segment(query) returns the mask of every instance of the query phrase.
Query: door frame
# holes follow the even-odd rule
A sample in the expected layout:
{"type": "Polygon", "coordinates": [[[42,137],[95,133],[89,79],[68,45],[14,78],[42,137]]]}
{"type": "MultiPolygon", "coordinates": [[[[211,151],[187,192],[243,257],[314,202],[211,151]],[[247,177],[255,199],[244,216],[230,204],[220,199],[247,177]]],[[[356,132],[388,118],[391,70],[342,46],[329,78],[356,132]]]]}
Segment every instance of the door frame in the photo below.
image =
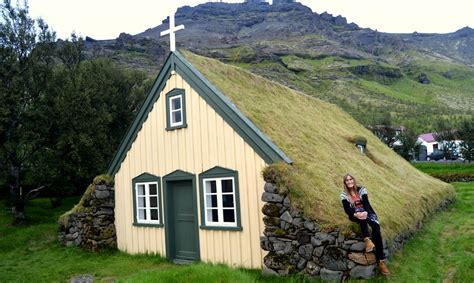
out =
{"type": "Polygon", "coordinates": [[[170,220],[170,216],[173,211],[170,211],[171,207],[168,204],[171,200],[172,195],[170,191],[171,188],[170,183],[177,181],[191,181],[192,187],[192,193],[195,227],[196,239],[195,239],[197,250],[197,256],[196,261],[200,261],[200,252],[199,229],[199,224],[198,219],[196,178],[195,175],[178,169],[167,175],[162,178],[163,182],[164,202],[164,221],[165,232],[166,254],[166,258],[173,260],[175,255],[171,254],[171,247],[175,240],[171,238],[171,230],[174,229],[174,224],[170,220]]]}

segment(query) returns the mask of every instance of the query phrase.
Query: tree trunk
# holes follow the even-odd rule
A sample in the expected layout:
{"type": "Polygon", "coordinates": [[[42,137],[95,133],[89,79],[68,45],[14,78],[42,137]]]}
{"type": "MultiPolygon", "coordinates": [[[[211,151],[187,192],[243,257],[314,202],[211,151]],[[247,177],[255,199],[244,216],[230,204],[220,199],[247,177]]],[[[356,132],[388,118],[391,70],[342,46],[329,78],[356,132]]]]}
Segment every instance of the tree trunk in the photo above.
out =
{"type": "Polygon", "coordinates": [[[12,212],[14,216],[15,221],[20,222],[25,218],[24,212],[25,208],[25,200],[20,184],[20,177],[21,165],[12,165],[11,170],[11,176],[12,178],[10,186],[10,190],[12,201],[12,212]]]}

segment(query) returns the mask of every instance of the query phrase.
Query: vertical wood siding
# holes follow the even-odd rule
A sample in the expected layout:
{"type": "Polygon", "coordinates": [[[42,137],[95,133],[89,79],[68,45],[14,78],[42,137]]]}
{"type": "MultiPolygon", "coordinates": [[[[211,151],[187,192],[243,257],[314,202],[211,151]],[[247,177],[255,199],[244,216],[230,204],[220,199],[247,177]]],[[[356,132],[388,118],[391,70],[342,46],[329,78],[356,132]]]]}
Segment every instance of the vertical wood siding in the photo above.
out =
{"type": "MultiPolygon", "coordinates": [[[[142,127],[115,177],[116,189],[116,217],[117,239],[119,249],[131,253],[146,253],[166,255],[164,228],[154,227],[136,227],[132,225],[133,218],[132,179],[145,172],[162,177],[178,169],[196,174],[196,181],[199,174],[215,166],[220,166],[238,171],[239,181],[242,231],[229,231],[199,230],[201,260],[216,263],[224,263],[230,265],[257,268],[261,267],[264,254],[260,247],[259,240],[264,228],[261,210],[263,204],[260,198],[263,191],[264,182],[260,173],[266,163],[180,76],[175,74],[171,77],[142,127]],[[187,118],[187,128],[170,131],[166,131],[166,107],[165,94],[175,88],[185,89],[187,118]]],[[[201,184],[197,181],[199,221],[201,221],[199,200],[201,184]]]]}

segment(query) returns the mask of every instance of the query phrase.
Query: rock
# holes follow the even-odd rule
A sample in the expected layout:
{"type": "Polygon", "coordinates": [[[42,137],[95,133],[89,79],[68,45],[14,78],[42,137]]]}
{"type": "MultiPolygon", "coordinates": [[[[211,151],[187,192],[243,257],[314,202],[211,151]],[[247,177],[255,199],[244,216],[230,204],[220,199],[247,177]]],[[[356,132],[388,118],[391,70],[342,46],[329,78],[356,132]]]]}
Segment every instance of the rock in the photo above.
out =
{"type": "Polygon", "coordinates": [[[273,251],[277,252],[278,254],[278,251],[282,251],[285,250],[286,246],[286,243],[280,241],[276,241],[272,243],[273,245],[273,251]]]}
{"type": "Polygon", "coordinates": [[[317,264],[312,261],[310,261],[306,264],[306,268],[305,272],[311,276],[315,276],[319,275],[321,269],[317,264]]]}
{"type": "Polygon", "coordinates": [[[108,190],[107,186],[105,185],[96,185],[95,187],[96,191],[104,191],[108,190]]]}
{"type": "Polygon", "coordinates": [[[305,269],[307,262],[307,260],[303,258],[301,258],[297,265],[297,269],[300,270],[301,270],[305,269]]]}
{"type": "Polygon", "coordinates": [[[264,224],[267,226],[276,226],[276,227],[280,226],[280,218],[276,217],[272,217],[264,216],[263,219],[264,224]]]}
{"type": "Polygon", "coordinates": [[[278,237],[279,237],[287,235],[287,234],[286,230],[280,228],[272,227],[265,227],[263,234],[268,237],[273,237],[271,236],[278,237]]]}
{"type": "Polygon", "coordinates": [[[315,246],[320,246],[324,244],[334,244],[335,242],[335,237],[331,235],[319,232],[315,234],[315,236],[311,238],[311,243],[315,246]]]}
{"type": "Polygon", "coordinates": [[[264,192],[262,195],[262,201],[272,203],[280,203],[282,202],[284,197],[281,195],[273,193],[264,192]]]}
{"type": "Polygon", "coordinates": [[[347,269],[345,253],[340,249],[336,247],[332,247],[330,246],[325,249],[323,254],[320,259],[323,266],[328,269],[332,270],[343,271],[347,269]]]}
{"type": "Polygon", "coordinates": [[[375,273],[375,265],[363,266],[358,265],[358,266],[353,267],[350,271],[350,277],[354,279],[369,279],[373,277],[375,273]]]}
{"type": "Polygon", "coordinates": [[[278,273],[275,271],[269,268],[265,267],[262,270],[262,275],[265,276],[278,276],[278,273]]]}
{"type": "Polygon", "coordinates": [[[289,212],[292,217],[300,217],[300,215],[301,213],[296,209],[292,207],[289,212]]]}
{"type": "Polygon", "coordinates": [[[264,191],[268,193],[278,193],[278,187],[275,185],[271,183],[266,183],[264,187],[264,191]]]}
{"type": "Polygon", "coordinates": [[[341,281],[343,274],[343,272],[341,271],[337,271],[329,270],[325,268],[322,268],[320,271],[320,275],[322,280],[327,281],[341,281]]]}
{"type": "Polygon", "coordinates": [[[310,221],[305,221],[304,224],[305,229],[310,230],[308,231],[313,231],[315,228],[314,222],[310,221]]]}
{"type": "Polygon", "coordinates": [[[104,199],[109,197],[110,196],[110,192],[107,190],[96,190],[95,193],[95,197],[98,199],[104,199]]]}
{"type": "Polygon", "coordinates": [[[314,248],[313,255],[314,256],[318,258],[321,257],[324,251],[325,246],[324,248],[324,246],[321,246],[314,248]]]}
{"type": "Polygon", "coordinates": [[[79,232],[76,232],[72,234],[66,234],[66,240],[73,240],[77,238],[79,234],[79,232]]]}
{"type": "Polygon", "coordinates": [[[304,227],[303,226],[303,223],[302,218],[298,217],[297,217],[293,219],[292,224],[297,227],[300,228],[304,227]]]}
{"type": "Polygon", "coordinates": [[[262,213],[267,216],[274,217],[279,217],[280,215],[280,207],[273,203],[267,203],[263,206],[262,211],[262,213]]]}
{"type": "Polygon", "coordinates": [[[298,250],[299,255],[307,260],[309,260],[311,259],[314,247],[310,244],[306,244],[299,247],[298,250]]]}
{"type": "Polygon", "coordinates": [[[289,265],[289,259],[287,255],[277,254],[273,252],[268,253],[264,258],[264,264],[269,268],[276,270],[281,270],[289,265]]]}
{"type": "Polygon", "coordinates": [[[357,265],[356,263],[350,260],[347,260],[347,265],[348,269],[351,269],[357,265]]]}
{"type": "Polygon", "coordinates": [[[74,240],[74,245],[77,246],[79,246],[81,244],[82,238],[80,235],[74,240]]]}
{"type": "Polygon", "coordinates": [[[260,237],[260,245],[263,250],[268,251],[273,251],[273,244],[269,241],[267,237],[263,236],[264,237],[260,237]]]}
{"type": "Polygon", "coordinates": [[[94,276],[89,274],[85,274],[83,275],[79,275],[81,276],[74,277],[69,280],[70,283],[91,283],[95,282],[94,277],[94,276]]]}
{"type": "Polygon", "coordinates": [[[288,223],[292,223],[293,219],[289,212],[287,211],[283,213],[280,217],[280,219],[288,223]]]}
{"type": "Polygon", "coordinates": [[[376,259],[374,254],[372,253],[349,253],[347,258],[353,261],[358,264],[368,266],[366,265],[370,265],[376,262],[376,259]]]}
{"type": "Polygon", "coordinates": [[[346,237],[342,234],[344,233],[339,233],[339,235],[337,239],[337,243],[340,245],[344,242],[345,238],[346,237]]]}
{"type": "Polygon", "coordinates": [[[286,207],[290,207],[291,203],[290,205],[290,200],[288,196],[286,196],[283,201],[283,205],[286,207]]]}
{"type": "Polygon", "coordinates": [[[359,242],[355,243],[350,246],[350,250],[353,251],[360,252],[365,251],[365,242],[359,242]]]}
{"type": "Polygon", "coordinates": [[[300,245],[304,245],[310,243],[311,239],[310,234],[308,232],[304,231],[299,231],[301,232],[297,232],[296,236],[297,240],[300,245]]]}
{"type": "Polygon", "coordinates": [[[430,84],[430,81],[428,77],[425,73],[421,73],[417,78],[418,82],[424,84],[430,84]]]}
{"type": "Polygon", "coordinates": [[[108,208],[100,208],[95,214],[96,216],[103,215],[113,216],[114,214],[114,209],[108,208]]]}

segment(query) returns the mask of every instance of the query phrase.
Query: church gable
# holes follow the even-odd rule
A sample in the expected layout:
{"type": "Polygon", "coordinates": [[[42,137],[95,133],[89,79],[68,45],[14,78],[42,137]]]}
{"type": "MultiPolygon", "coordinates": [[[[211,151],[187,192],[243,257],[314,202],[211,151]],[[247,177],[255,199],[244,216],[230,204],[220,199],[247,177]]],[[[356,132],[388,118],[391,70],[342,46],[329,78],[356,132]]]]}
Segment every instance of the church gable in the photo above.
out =
{"type": "MultiPolygon", "coordinates": [[[[293,162],[255,126],[248,118],[244,116],[234,104],[214,86],[198,71],[178,52],[172,52],[168,57],[141,109],[133,123],[129,129],[109,167],[108,174],[113,176],[118,171],[127,153],[147,118],[155,103],[159,98],[167,82],[172,75],[176,74],[183,78],[191,87],[201,97],[256,151],[265,162],[269,164],[279,161],[283,161],[287,163],[293,162]]],[[[181,89],[172,89],[166,96],[167,98],[182,94],[181,100],[175,99],[172,101],[166,101],[167,125],[167,130],[186,127],[186,113],[185,105],[186,93],[181,89]],[[180,121],[172,121],[172,114],[176,114],[180,121]],[[182,105],[182,109],[177,106],[182,105]],[[171,109],[173,106],[178,108],[171,109]]]]}

